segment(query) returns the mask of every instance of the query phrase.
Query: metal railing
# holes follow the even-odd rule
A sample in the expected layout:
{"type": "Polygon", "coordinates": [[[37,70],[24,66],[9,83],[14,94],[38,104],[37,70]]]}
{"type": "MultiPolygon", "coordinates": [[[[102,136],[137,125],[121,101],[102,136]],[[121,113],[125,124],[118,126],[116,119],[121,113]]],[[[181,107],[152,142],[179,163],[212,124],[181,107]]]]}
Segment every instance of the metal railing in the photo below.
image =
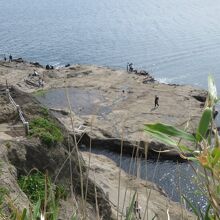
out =
{"type": "Polygon", "coordinates": [[[19,105],[18,106],[12,97],[10,93],[9,89],[6,89],[6,94],[8,98],[8,99],[10,102],[14,107],[17,111],[20,118],[24,126],[26,136],[27,135],[29,134],[29,124],[25,119],[23,115],[23,113],[19,105]]]}

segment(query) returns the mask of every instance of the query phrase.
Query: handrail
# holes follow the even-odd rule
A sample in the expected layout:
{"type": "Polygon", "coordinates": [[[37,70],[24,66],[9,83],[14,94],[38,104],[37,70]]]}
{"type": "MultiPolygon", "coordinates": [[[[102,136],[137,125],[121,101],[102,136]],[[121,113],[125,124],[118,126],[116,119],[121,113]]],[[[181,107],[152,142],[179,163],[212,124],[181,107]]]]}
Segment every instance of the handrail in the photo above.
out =
{"type": "Polygon", "coordinates": [[[9,92],[8,91],[8,96],[11,103],[12,103],[15,108],[17,108],[17,106],[15,102],[11,96],[9,92]]]}
{"type": "Polygon", "coordinates": [[[22,113],[20,106],[16,104],[16,103],[12,97],[10,93],[9,89],[6,89],[6,94],[8,98],[8,99],[12,105],[13,105],[15,109],[17,109],[18,114],[24,126],[26,135],[30,134],[29,133],[29,124],[25,119],[23,115],[23,111],[22,113]]]}

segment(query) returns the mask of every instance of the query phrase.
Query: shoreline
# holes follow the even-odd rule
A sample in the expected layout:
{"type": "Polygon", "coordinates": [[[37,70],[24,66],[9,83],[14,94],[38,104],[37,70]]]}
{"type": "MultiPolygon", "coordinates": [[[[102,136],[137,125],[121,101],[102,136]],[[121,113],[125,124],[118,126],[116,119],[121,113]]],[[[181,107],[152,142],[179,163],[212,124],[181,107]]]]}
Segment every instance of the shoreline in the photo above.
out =
{"type": "Polygon", "coordinates": [[[63,88],[68,88],[71,103],[75,103],[72,107],[72,112],[75,122],[75,127],[82,125],[88,127],[92,125],[94,131],[87,131],[81,140],[80,144],[88,146],[91,138],[95,147],[104,147],[119,152],[122,138],[122,131],[124,128],[123,147],[123,152],[132,153],[134,148],[138,150],[142,156],[146,156],[146,149],[149,153],[149,156],[154,158],[158,156],[158,151],[169,150],[171,151],[161,155],[162,159],[182,160],[174,149],[164,145],[154,140],[143,132],[143,124],[151,122],[161,122],[179,127],[184,127],[188,121],[191,114],[191,122],[192,126],[189,131],[193,132],[198,122],[203,107],[205,102],[206,91],[197,89],[188,85],[165,84],[155,81],[143,82],[146,76],[129,73],[123,70],[119,70],[93,65],[74,65],[63,68],[46,70],[38,63],[27,62],[20,59],[9,63],[0,62],[1,77],[0,82],[3,85],[7,79],[9,85],[13,85],[18,89],[27,93],[41,92],[45,95],[37,97],[40,102],[48,108],[60,109],[67,112],[67,115],[58,114],[58,119],[65,125],[67,129],[71,131],[71,124],[69,118],[68,104],[62,100],[66,99],[63,88]],[[34,68],[38,72],[40,77],[44,79],[44,87],[38,87],[38,77],[33,77],[29,79],[34,82],[27,84],[28,76],[33,73],[34,68]],[[160,106],[157,108],[152,108],[155,94],[160,97],[160,106]],[[51,105],[50,100],[54,99],[55,106],[51,105]],[[54,94],[50,93],[54,89],[54,94]],[[52,96],[47,99],[48,95],[52,96]]]}
{"type": "MultiPolygon", "coordinates": [[[[114,66],[104,65],[85,63],[74,63],[70,64],[70,63],[59,65],[58,66],[49,64],[41,64],[41,63],[37,61],[33,61],[25,60],[21,57],[20,57],[13,59],[12,62],[28,64],[33,65],[33,67],[46,69],[46,67],[47,65],[51,67],[53,67],[54,70],[63,70],[63,69],[75,66],[95,66],[99,68],[104,68],[109,69],[113,71],[126,71],[126,70],[125,66],[124,68],[120,66],[114,66]]],[[[163,82],[165,81],[163,80],[159,80],[152,76],[154,74],[148,71],[149,70],[137,69],[137,71],[144,71],[148,73],[149,73],[150,77],[151,75],[155,81],[161,84],[177,86],[182,86],[186,85],[194,87],[198,89],[204,90],[204,88],[200,86],[190,85],[192,84],[188,84],[182,83],[184,84],[178,83],[163,82]]],[[[2,64],[3,63],[11,63],[8,61],[0,60],[1,66],[2,64]]],[[[133,72],[127,72],[130,74],[136,74],[133,72]]],[[[137,73],[136,75],[138,75],[137,73]]]]}
{"type": "MultiPolygon", "coordinates": [[[[131,152],[135,148],[141,149],[144,153],[148,145],[149,152],[160,147],[168,148],[163,146],[146,136],[141,127],[145,121],[153,119],[157,120],[162,119],[179,123],[183,120],[187,119],[188,115],[182,114],[180,116],[178,111],[182,111],[184,105],[189,106],[195,116],[192,122],[198,122],[199,115],[201,111],[201,102],[193,96],[202,95],[201,91],[189,86],[174,86],[157,83],[142,84],[143,77],[129,74],[124,71],[116,70],[112,70],[108,68],[94,66],[84,66],[76,65],[68,68],[56,70],[46,70],[40,67],[36,69],[32,64],[16,63],[11,62],[9,67],[5,67],[0,64],[0,71],[1,73],[0,84],[4,84],[6,78],[9,84],[25,94],[29,92],[32,97],[34,91],[47,91],[42,97],[53,95],[48,97],[50,101],[55,100],[60,108],[58,114],[54,115],[70,134],[72,130],[71,123],[69,119],[71,115],[74,119],[74,129],[83,124],[89,128],[84,134],[78,134],[77,138],[82,138],[81,144],[86,144],[88,147],[91,140],[92,147],[96,147],[98,141],[101,148],[105,144],[107,148],[113,147],[119,151],[121,144],[121,139],[123,132],[123,127],[126,131],[126,135],[123,140],[124,148],[127,152],[131,152]],[[24,80],[29,74],[33,72],[33,68],[45,78],[45,85],[42,89],[27,84],[24,80]],[[62,91],[62,87],[68,87],[69,96],[71,103],[77,100],[82,107],[81,112],[77,112],[74,105],[71,113],[62,101],[66,99],[62,91]],[[160,108],[151,111],[153,99],[155,93],[160,93],[159,96],[165,99],[160,102],[160,108]],[[176,109],[171,109],[166,104],[170,99],[174,107],[177,101],[180,106],[176,109]],[[97,105],[99,108],[110,109],[103,117],[103,111],[92,111],[97,105]],[[58,93],[50,93],[52,88],[58,93]],[[121,91],[125,88],[125,92],[121,91]],[[85,112],[83,110],[90,110],[85,112]]],[[[108,172],[108,167],[112,170],[116,170],[116,164],[107,166],[109,160],[102,157],[93,156],[96,160],[92,167],[94,174],[99,176],[97,182],[105,192],[107,184],[103,181],[106,176],[98,169],[103,162],[107,161],[105,172],[108,172]]],[[[166,201],[167,204],[177,205],[173,215],[179,215],[180,211],[178,204],[170,201],[168,197],[163,197],[158,195],[160,201],[166,201]]],[[[161,217],[166,211],[166,207],[159,204],[155,205],[153,204],[152,210],[156,210],[161,209],[161,217]]],[[[112,182],[108,188],[112,188],[110,196],[114,201],[114,196],[117,184],[112,182]]],[[[138,179],[134,181],[137,187],[144,186],[140,191],[141,194],[145,187],[143,180],[138,179]]],[[[129,175],[123,174],[125,185],[131,180],[129,175]]],[[[169,154],[167,159],[171,159],[173,155],[169,154]]],[[[84,153],[85,159],[89,157],[84,153]]],[[[111,174],[108,178],[112,181],[111,174]]],[[[58,107],[53,109],[57,111],[58,107]]],[[[25,104],[22,99],[23,106],[25,104]]],[[[47,109],[51,109],[49,105],[47,109]]]]}
{"type": "MultiPolygon", "coordinates": [[[[4,168],[3,174],[0,179],[0,185],[6,187],[10,193],[10,197],[15,200],[17,206],[22,209],[29,206],[29,200],[17,184],[18,177],[22,174],[29,174],[33,169],[37,169],[43,172],[47,170],[50,177],[59,176],[59,180],[68,187],[70,179],[69,168],[68,163],[63,168],[63,163],[67,157],[67,139],[70,140],[71,147],[73,147],[71,138],[69,138],[68,132],[65,128],[50,111],[46,111],[33,96],[17,90],[12,87],[11,92],[14,99],[20,106],[29,121],[37,117],[45,117],[45,114],[62,130],[66,140],[51,147],[44,145],[39,138],[33,137],[27,137],[20,130],[19,134],[13,129],[9,132],[8,130],[14,126],[21,129],[21,122],[15,121],[16,111],[8,102],[4,94],[0,94],[1,109],[11,109],[11,112],[6,111],[2,111],[2,116],[0,125],[2,129],[2,123],[8,123],[8,127],[6,132],[10,138],[3,141],[0,136],[1,149],[0,158],[3,162],[4,168]],[[6,113],[10,113],[10,117],[6,117],[6,113]],[[63,172],[59,172],[61,167],[63,172]]],[[[170,218],[178,220],[181,216],[184,219],[195,219],[193,214],[187,210],[178,203],[170,200],[162,189],[154,183],[129,175],[119,168],[115,162],[104,156],[91,155],[87,152],[81,152],[78,159],[75,151],[72,155],[73,175],[74,193],[80,197],[80,181],[78,164],[78,160],[82,158],[83,171],[85,175],[84,183],[86,183],[86,179],[89,175],[88,200],[88,206],[94,210],[97,204],[94,198],[98,195],[98,205],[100,214],[104,215],[104,219],[116,220],[117,211],[119,208],[119,216],[125,219],[126,209],[130,205],[131,195],[137,192],[138,196],[138,202],[142,208],[141,215],[143,218],[145,206],[149,210],[145,219],[156,217],[162,220],[169,208],[170,218]],[[118,205],[117,198],[118,188],[121,197],[118,205]],[[119,176],[120,172],[120,187],[118,186],[119,176]],[[96,186],[96,191],[94,192],[94,186],[96,186]]],[[[70,207],[75,208],[75,204],[68,196],[67,200],[62,201],[60,211],[63,216],[58,219],[69,219],[70,213],[64,213],[70,207]]],[[[89,216],[91,213],[95,220],[97,215],[93,212],[89,211],[89,216]]],[[[1,131],[1,134],[5,132],[1,131]]]]}

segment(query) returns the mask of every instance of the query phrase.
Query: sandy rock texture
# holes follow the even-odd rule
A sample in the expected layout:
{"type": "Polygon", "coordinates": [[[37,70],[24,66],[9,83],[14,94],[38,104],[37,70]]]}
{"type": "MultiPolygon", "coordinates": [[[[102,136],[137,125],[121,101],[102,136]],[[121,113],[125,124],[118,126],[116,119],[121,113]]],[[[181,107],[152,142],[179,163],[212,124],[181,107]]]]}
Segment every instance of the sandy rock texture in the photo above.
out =
{"type": "MultiPolygon", "coordinates": [[[[80,154],[77,153],[73,140],[68,135],[68,131],[48,112],[45,113],[45,109],[41,106],[37,100],[28,94],[18,91],[12,87],[10,88],[11,94],[16,103],[19,104],[26,120],[29,121],[36,117],[46,117],[54,121],[61,130],[64,136],[64,142],[55,144],[51,147],[44,145],[38,138],[26,137],[24,132],[19,131],[15,132],[13,130],[21,124],[17,116],[13,120],[8,118],[4,123],[0,123],[0,127],[2,130],[0,133],[0,189],[3,189],[7,191],[7,196],[6,204],[10,202],[21,211],[24,207],[29,208],[29,201],[18,185],[17,180],[20,175],[26,175],[34,169],[36,169],[44,173],[48,172],[49,175],[55,183],[62,183],[66,188],[68,193],[72,190],[73,194],[74,192],[75,202],[74,204],[72,197],[70,199],[70,192],[68,199],[70,200],[61,201],[61,206],[60,219],[69,219],[74,212],[77,212],[79,218],[82,212],[82,208],[77,204],[80,200],[81,190],[81,177],[83,181],[83,187],[88,184],[86,209],[88,209],[88,215],[92,215],[91,219],[96,219],[97,213],[93,210],[97,203],[99,215],[106,219],[111,219],[111,207],[106,198],[106,196],[101,188],[97,186],[95,191],[95,185],[93,180],[87,178],[87,174],[84,162],[80,154]],[[82,175],[80,175],[79,166],[79,162],[82,167],[82,175]],[[69,155],[69,160],[67,159],[69,150],[73,151],[71,155],[69,155]],[[68,161],[71,161],[72,169],[70,169],[68,161]],[[71,180],[74,184],[71,185],[71,180]]],[[[5,102],[0,102],[0,106],[10,105],[7,101],[5,102]]],[[[8,205],[6,206],[5,211],[6,215],[9,211],[8,205]]],[[[5,117],[4,112],[0,113],[5,117]]]]}
{"type": "MultiPolygon", "coordinates": [[[[187,85],[173,85],[163,84],[156,81],[146,83],[146,76],[139,75],[121,70],[116,70],[105,67],[101,67],[90,65],[76,65],[65,68],[50,70],[33,66],[34,64],[13,62],[11,63],[0,63],[0,83],[5,83],[6,79],[8,84],[12,84],[21,90],[28,93],[37,91],[41,91],[41,95],[37,98],[49,108],[60,111],[67,112],[66,116],[63,114],[57,115],[69,130],[73,130],[71,122],[68,115],[70,111],[68,100],[69,99],[73,114],[76,128],[81,124],[93,129],[87,129],[87,138],[82,139],[82,144],[88,145],[90,137],[92,139],[94,146],[106,147],[118,150],[123,138],[124,150],[131,153],[133,147],[140,146],[140,151],[144,152],[149,151],[151,156],[157,151],[171,149],[170,147],[159,143],[150,137],[143,131],[145,123],[151,123],[160,122],[173,125],[179,128],[185,129],[194,134],[200,117],[202,108],[206,99],[207,92],[187,85]],[[39,88],[26,82],[26,79],[33,82],[37,85],[38,78],[28,76],[33,73],[34,68],[44,81],[44,87],[39,88]],[[159,97],[159,107],[154,108],[154,99],[156,95],[159,97]],[[42,90],[51,90],[43,96],[42,90]],[[65,87],[69,89],[62,89],[65,87]]],[[[163,157],[174,158],[178,157],[178,153],[174,150],[161,155],[163,157]]]]}
{"type": "Polygon", "coordinates": [[[103,189],[105,193],[109,195],[109,200],[112,205],[112,209],[115,216],[117,216],[117,211],[120,218],[124,219],[126,215],[126,208],[128,208],[135,192],[137,193],[136,201],[137,201],[141,208],[141,219],[155,219],[159,220],[168,219],[176,220],[183,219],[195,219],[195,217],[190,213],[183,208],[181,208],[179,204],[169,200],[165,193],[153,183],[136,178],[127,174],[122,170],[121,171],[114,162],[105,156],[101,155],[91,154],[88,152],[82,152],[83,157],[86,162],[87,166],[91,168],[89,174],[91,178],[94,178],[95,182],[103,189]],[[119,175],[120,177],[119,204],[118,206],[118,202],[119,175]],[[145,213],[145,209],[147,210],[145,213]]]}
{"type": "MultiPolygon", "coordinates": [[[[62,128],[64,133],[75,133],[80,144],[112,148],[116,150],[120,150],[121,140],[123,140],[124,148],[131,153],[133,148],[139,146],[144,152],[147,147],[153,155],[154,150],[164,149],[168,147],[162,145],[153,140],[143,132],[144,123],[159,122],[169,123],[181,128],[183,128],[189,120],[192,126],[188,128],[193,133],[200,115],[201,108],[204,104],[206,92],[189,86],[169,85],[153,82],[146,83],[145,76],[141,76],[121,70],[115,70],[105,67],[78,65],[52,70],[47,70],[29,63],[20,61],[9,63],[0,61],[0,84],[6,84],[6,79],[8,85],[17,88],[11,91],[15,100],[21,106],[25,116],[28,120],[42,113],[42,109],[37,101],[27,94],[38,91],[43,93],[38,98],[50,108],[56,117],[57,122],[62,128]],[[34,68],[44,81],[44,87],[37,87],[38,78],[28,76],[33,73],[34,68]],[[85,133],[77,135],[76,130],[81,125],[86,126],[85,133]],[[154,96],[159,95],[159,108],[154,108],[154,96]],[[65,88],[60,95],[59,90],[53,90],[48,102],[47,96],[51,89],[65,88]],[[50,90],[46,95],[41,90],[50,90]],[[68,105],[69,98],[71,109],[68,105]]],[[[127,175],[122,171],[110,160],[102,156],[91,155],[90,173],[84,166],[85,180],[89,174],[89,182],[88,201],[94,208],[94,182],[98,184],[97,190],[99,207],[105,219],[114,219],[117,214],[117,203],[118,181],[119,172],[121,172],[121,181],[119,211],[120,215],[124,216],[122,199],[127,188],[129,196],[136,190],[140,201],[142,217],[146,203],[146,194],[151,192],[148,205],[148,217],[159,219],[167,219],[168,214],[173,219],[193,219],[192,215],[175,203],[169,200],[160,188],[149,182],[143,181],[127,175]],[[106,201],[108,196],[110,201],[106,201]]],[[[68,153],[67,145],[57,146],[52,150],[46,150],[38,140],[27,140],[19,139],[19,145],[15,144],[8,150],[8,159],[18,171],[18,175],[35,167],[41,170],[48,169],[53,177],[68,153]]],[[[72,160],[74,167],[73,174],[76,185],[75,190],[80,192],[78,161],[74,154],[72,160]]],[[[67,167],[62,173],[63,179],[68,178],[68,171],[67,167]]],[[[88,153],[83,153],[84,159],[88,166],[88,153]]],[[[64,204],[67,213],[71,203],[64,204]]],[[[128,196],[125,203],[126,208],[130,200],[128,196]]],[[[6,141],[0,138],[0,142],[6,141]]],[[[169,153],[169,157],[174,156],[169,153]]]]}
{"type": "MultiPolygon", "coordinates": [[[[140,151],[144,152],[148,149],[152,156],[155,151],[169,149],[169,147],[157,142],[143,132],[145,123],[151,123],[160,122],[170,124],[180,128],[185,128],[192,133],[195,132],[196,127],[201,114],[201,110],[206,99],[206,91],[197,89],[190,86],[161,84],[158,81],[145,83],[147,77],[127,72],[123,70],[116,70],[105,67],[101,67],[90,65],[76,65],[64,68],[49,70],[34,65],[26,62],[11,62],[13,63],[0,62],[0,83],[4,84],[7,81],[9,85],[13,85],[25,92],[29,93],[37,91],[47,90],[67,87],[69,89],[63,90],[63,94],[52,95],[52,97],[43,95],[38,99],[50,108],[69,111],[68,99],[70,100],[76,126],[83,124],[93,129],[87,129],[87,133],[88,139],[83,138],[82,143],[86,145],[91,137],[95,146],[106,146],[118,151],[122,138],[125,146],[124,150],[130,152],[133,147],[140,146],[140,151]],[[44,83],[44,87],[37,87],[27,83],[26,79],[38,85],[38,77],[29,77],[35,69],[44,83]],[[159,107],[154,109],[154,101],[155,95],[159,96],[159,107]],[[186,127],[188,121],[190,126],[186,127]]],[[[71,122],[68,117],[62,114],[58,116],[69,130],[73,130],[71,122]]],[[[173,151],[162,156],[177,157],[179,154],[173,151]]]]}

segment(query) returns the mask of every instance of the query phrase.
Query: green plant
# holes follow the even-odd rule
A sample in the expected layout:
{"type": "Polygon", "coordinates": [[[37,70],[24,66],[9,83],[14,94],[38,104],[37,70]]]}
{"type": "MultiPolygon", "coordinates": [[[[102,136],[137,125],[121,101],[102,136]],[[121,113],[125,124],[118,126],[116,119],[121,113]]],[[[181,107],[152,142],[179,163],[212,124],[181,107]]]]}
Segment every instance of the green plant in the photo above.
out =
{"type": "Polygon", "coordinates": [[[48,146],[52,146],[52,145],[62,141],[63,140],[63,136],[60,129],[57,127],[55,123],[50,120],[40,117],[33,119],[30,123],[30,135],[32,136],[39,137],[42,142],[48,146]]]}
{"type": "Polygon", "coordinates": [[[37,220],[41,218],[52,220],[57,220],[59,213],[59,200],[67,197],[67,193],[64,186],[60,185],[53,185],[47,175],[45,175],[39,171],[35,171],[35,172],[27,176],[21,176],[18,181],[21,188],[28,197],[32,203],[28,212],[25,208],[21,213],[11,202],[10,205],[12,211],[12,215],[11,219],[28,220],[37,220]]]}
{"type": "Polygon", "coordinates": [[[48,117],[49,115],[49,113],[48,108],[44,107],[43,106],[40,110],[40,112],[44,117],[48,117]]]}
{"type": "Polygon", "coordinates": [[[28,197],[32,203],[38,203],[36,202],[40,199],[44,199],[45,193],[45,175],[40,172],[36,172],[32,174],[27,176],[22,176],[18,179],[18,183],[22,190],[28,197]]]}
{"type": "Polygon", "coordinates": [[[9,192],[8,191],[5,187],[0,187],[0,217],[3,213],[3,210],[2,210],[5,200],[5,196],[8,195],[9,192]]]}
{"type": "Polygon", "coordinates": [[[220,141],[217,129],[216,128],[213,117],[215,106],[219,100],[217,96],[217,92],[213,78],[209,75],[208,82],[208,96],[206,102],[195,136],[183,130],[178,129],[172,126],[159,123],[155,124],[146,124],[144,130],[150,134],[159,141],[174,147],[179,153],[181,157],[187,160],[193,161],[197,165],[199,169],[195,172],[200,183],[201,188],[200,189],[202,193],[207,197],[208,203],[205,213],[201,212],[199,208],[197,208],[196,204],[192,204],[183,194],[183,198],[186,202],[191,208],[195,215],[200,219],[209,220],[216,219],[220,219],[220,141]],[[181,142],[183,140],[190,141],[193,146],[194,144],[194,148],[199,150],[194,150],[187,146],[181,142]],[[173,139],[174,137],[180,140],[173,139]],[[190,154],[192,156],[187,156],[190,154]]]}
{"type": "Polygon", "coordinates": [[[136,219],[135,215],[133,209],[134,211],[134,205],[136,197],[136,191],[133,196],[127,211],[125,220],[132,220],[136,219]]]}
{"type": "Polygon", "coordinates": [[[53,193],[56,200],[62,199],[66,199],[67,195],[67,192],[64,186],[59,184],[57,185],[53,185],[48,177],[45,178],[45,175],[39,171],[33,171],[35,172],[31,174],[26,176],[22,176],[18,179],[18,183],[21,188],[23,191],[28,197],[32,203],[36,204],[40,198],[41,200],[45,199],[45,185],[49,188],[53,190],[53,193]]]}
{"type": "Polygon", "coordinates": [[[44,96],[47,91],[42,89],[40,89],[35,92],[34,93],[35,96],[44,96]]]}
{"type": "Polygon", "coordinates": [[[62,198],[65,199],[67,198],[67,192],[64,186],[60,184],[58,184],[57,186],[56,184],[55,191],[55,198],[58,199],[62,198]]]}
{"type": "Polygon", "coordinates": [[[5,145],[8,149],[11,147],[11,143],[10,142],[6,142],[5,145]]]}

